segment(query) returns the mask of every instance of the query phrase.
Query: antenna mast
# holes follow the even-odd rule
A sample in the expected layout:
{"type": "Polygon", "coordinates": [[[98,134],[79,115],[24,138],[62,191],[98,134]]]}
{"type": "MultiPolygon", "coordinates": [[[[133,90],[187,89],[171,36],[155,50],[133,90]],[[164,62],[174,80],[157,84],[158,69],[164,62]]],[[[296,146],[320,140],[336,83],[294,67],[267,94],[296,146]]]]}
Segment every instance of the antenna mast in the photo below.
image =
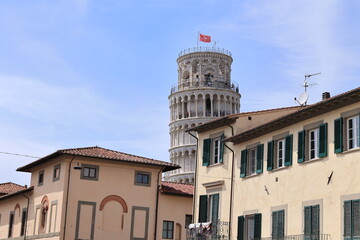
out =
{"type": "Polygon", "coordinates": [[[320,72],[318,73],[313,74],[305,75],[304,83],[303,86],[305,91],[297,99],[295,96],[294,100],[301,106],[305,106],[307,105],[307,101],[309,97],[309,94],[307,92],[307,88],[310,86],[317,85],[317,83],[309,84],[308,83],[308,78],[312,77],[312,76],[321,74],[320,72]]]}
{"type": "Polygon", "coordinates": [[[318,73],[313,74],[305,75],[304,83],[303,87],[305,88],[305,92],[307,92],[307,88],[310,86],[317,85],[317,83],[312,84],[308,84],[308,83],[307,79],[313,76],[321,74],[320,72],[318,73]]]}

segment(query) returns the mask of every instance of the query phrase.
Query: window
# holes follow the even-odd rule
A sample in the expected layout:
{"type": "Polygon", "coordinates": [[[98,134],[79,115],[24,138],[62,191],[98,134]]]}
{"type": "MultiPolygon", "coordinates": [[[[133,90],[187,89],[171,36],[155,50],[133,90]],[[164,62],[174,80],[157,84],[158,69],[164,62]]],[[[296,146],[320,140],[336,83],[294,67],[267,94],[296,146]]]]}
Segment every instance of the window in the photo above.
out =
{"type": "Polygon", "coordinates": [[[343,152],[344,149],[347,150],[355,149],[360,147],[360,138],[359,140],[360,134],[360,119],[359,115],[351,115],[350,117],[344,118],[335,119],[334,122],[334,139],[335,137],[334,145],[335,147],[334,152],[337,153],[343,152]],[[345,131],[343,130],[343,126],[345,123],[345,131]]]}
{"type": "Polygon", "coordinates": [[[202,195],[200,196],[199,207],[199,222],[212,222],[217,223],[219,216],[219,194],[213,194],[211,195],[202,195]]]}
{"type": "Polygon", "coordinates": [[[44,182],[44,170],[42,170],[39,172],[38,179],[38,186],[42,186],[44,182]]]}
{"type": "Polygon", "coordinates": [[[261,238],[261,214],[252,214],[254,215],[239,216],[238,219],[238,228],[237,239],[244,240],[262,239],[261,238]]]}
{"type": "Polygon", "coordinates": [[[355,116],[347,119],[347,145],[349,150],[354,148],[358,148],[359,146],[359,116],[355,116]]]}
{"type": "Polygon", "coordinates": [[[344,239],[352,240],[359,239],[360,239],[360,200],[352,200],[348,201],[344,201],[344,239]]]}
{"type": "Polygon", "coordinates": [[[99,170],[99,166],[94,165],[90,165],[82,164],[81,169],[81,179],[90,180],[98,181],[99,170]]]}
{"type": "Polygon", "coordinates": [[[8,238],[11,238],[13,234],[13,230],[14,218],[14,212],[10,212],[9,225],[8,234],[8,238]]]}
{"type": "Polygon", "coordinates": [[[309,206],[305,207],[304,212],[304,234],[305,238],[303,239],[319,239],[320,227],[320,206],[318,205],[312,205],[314,206],[309,206]]]}
{"type": "Polygon", "coordinates": [[[135,171],[135,185],[147,186],[151,186],[151,173],[149,172],[145,172],[135,171]]]}
{"type": "Polygon", "coordinates": [[[308,160],[312,160],[328,156],[327,155],[327,123],[324,123],[317,126],[319,127],[314,127],[310,129],[298,132],[298,162],[300,163],[308,160]]]}
{"type": "Polygon", "coordinates": [[[60,179],[60,167],[61,165],[59,164],[57,165],[55,165],[53,171],[53,181],[56,181],[60,179]]]}
{"type": "Polygon", "coordinates": [[[22,210],[21,224],[20,235],[20,236],[24,236],[25,232],[27,217],[27,210],[26,208],[22,210]]]}
{"type": "Polygon", "coordinates": [[[242,150],[241,155],[241,171],[240,177],[250,176],[253,175],[257,174],[262,173],[263,163],[263,154],[264,144],[259,144],[255,147],[252,147],[248,149],[242,150]]]}
{"type": "Polygon", "coordinates": [[[221,163],[223,162],[224,147],[224,143],[222,141],[224,138],[224,134],[215,134],[210,138],[204,139],[203,144],[203,161],[202,165],[205,166],[221,163]]]}
{"type": "Polygon", "coordinates": [[[272,239],[277,240],[284,239],[284,210],[278,210],[280,211],[276,211],[272,212],[272,239]]]}
{"type": "Polygon", "coordinates": [[[293,149],[292,145],[293,141],[293,136],[291,133],[291,135],[284,136],[276,140],[270,141],[267,146],[268,147],[267,152],[267,170],[270,171],[274,169],[276,169],[292,165],[292,157],[293,149]]]}
{"type": "Polygon", "coordinates": [[[192,221],[193,216],[191,215],[186,214],[185,219],[185,228],[188,229],[190,224],[194,221],[192,221]]]}
{"type": "Polygon", "coordinates": [[[174,226],[174,222],[172,221],[165,221],[164,219],[163,223],[163,227],[162,236],[163,239],[173,239],[174,226]]]}
{"type": "Polygon", "coordinates": [[[276,160],[274,166],[276,168],[280,168],[284,166],[285,152],[285,139],[280,139],[282,140],[278,140],[276,145],[276,160]]]}

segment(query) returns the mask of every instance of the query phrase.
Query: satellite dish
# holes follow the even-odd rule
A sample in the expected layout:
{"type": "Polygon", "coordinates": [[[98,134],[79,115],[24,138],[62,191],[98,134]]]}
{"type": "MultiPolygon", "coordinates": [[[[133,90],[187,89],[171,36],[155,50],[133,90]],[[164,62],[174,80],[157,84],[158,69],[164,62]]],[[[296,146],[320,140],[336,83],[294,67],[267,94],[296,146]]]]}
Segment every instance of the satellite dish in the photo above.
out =
{"type": "Polygon", "coordinates": [[[309,97],[309,94],[306,92],[305,92],[301,94],[297,100],[297,101],[301,106],[306,105],[306,103],[309,97]]]}

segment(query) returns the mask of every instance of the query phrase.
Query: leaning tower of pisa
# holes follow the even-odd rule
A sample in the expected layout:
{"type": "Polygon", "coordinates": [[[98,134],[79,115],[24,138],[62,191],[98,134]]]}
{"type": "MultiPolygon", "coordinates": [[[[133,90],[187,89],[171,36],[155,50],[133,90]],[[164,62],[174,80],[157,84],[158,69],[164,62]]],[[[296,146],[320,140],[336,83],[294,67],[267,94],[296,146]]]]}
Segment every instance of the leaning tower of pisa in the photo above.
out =
{"type": "Polygon", "coordinates": [[[171,88],[171,92],[169,96],[170,120],[170,146],[169,150],[170,156],[170,161],[181,166],[181,168],[167,173],[165,180],[183,183],[193,183],[194,178],[196,147],[196,140],[186,132],[187,129],[226,115],[238,113],[240,108],[240,97],[238,85],[231,81],[231,65],[233,60],[230,52],[224,49],[216,48],[200,48],[186,49],[180,53],[177,60],[178,66],[178,82],[171,88]]]}

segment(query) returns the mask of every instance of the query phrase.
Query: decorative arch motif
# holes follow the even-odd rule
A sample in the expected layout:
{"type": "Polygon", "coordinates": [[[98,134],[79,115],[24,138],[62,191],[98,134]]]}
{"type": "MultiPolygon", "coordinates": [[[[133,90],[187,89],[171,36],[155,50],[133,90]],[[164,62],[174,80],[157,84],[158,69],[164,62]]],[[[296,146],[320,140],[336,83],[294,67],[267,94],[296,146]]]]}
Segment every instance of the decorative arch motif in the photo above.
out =
{"type": "Polygon", "coordinates": [[[115,195],[110,195],[106,197],[101,201],[100,205],[99,210],[102,211],[107,203],[111,201],[115,201],[119,203],[120,203],[120,204],[123,208],[123,212],[126,213],[128,212],[128,207],[124,199],[119,196],[115,195]]]}
{"type": "Polygon", "coordinates": [[[16,212],[17,208],[19,211],[19,218],[20,216],[20,207],[19,203],[17,203],[14,208],[14,212],[16,212]]]}

